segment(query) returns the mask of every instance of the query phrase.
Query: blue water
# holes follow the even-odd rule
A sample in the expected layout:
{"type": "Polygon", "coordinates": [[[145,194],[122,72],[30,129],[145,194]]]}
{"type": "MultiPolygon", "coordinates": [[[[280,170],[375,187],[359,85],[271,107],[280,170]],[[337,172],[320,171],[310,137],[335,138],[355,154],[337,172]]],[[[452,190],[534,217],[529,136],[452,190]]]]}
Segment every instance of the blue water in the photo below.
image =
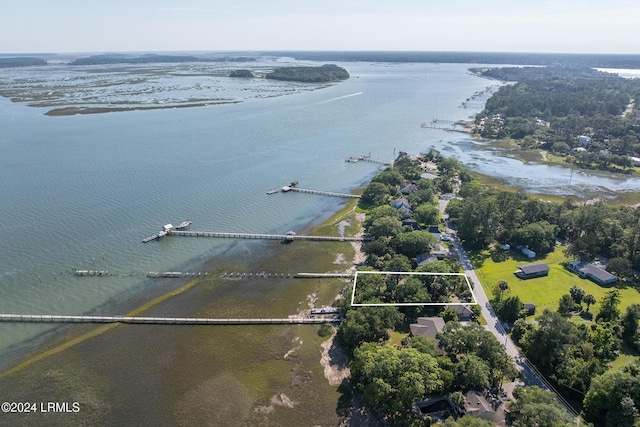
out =
{"type": "MultiPolygon", "coordinates": [[[[567,188],[568,170],[527,165],[484,151],[462,134],[420,128],[420,124],[433,118],[452,120],[465,119],[476,111],[459,108],[462,100],[493,83],[469,74],[464,64],[380,64],[346,63],[352,78],[339,84],[307,90],[292,82],[266,97],[248,97],[238,104],[192,108],[56,117],[43,116],[44,109],[0,100],[0,312],[40,314],[123,314],[131,301],[148,291],[153,283],[142,276],[145,271],[197,271],[204,261],[236,248],[262,243],[173,237],[143,245],[141,239],[158,231],[163,224],[191,219],[196,230],[268,233],[300,232],[309,224],[323,218],[340,206],[340,199],[295,193],[268,195],[264,192],[298,179],[302,187],[346,192],[365,183],[379,168],[374,163],[345,163],[345,157],[370,153],[375,158],[390,160],[401,150],[413,154],[435,147],[484,172],[513,177],[526,187],[567,188]],[[122,274],[112,277],[74,277],[70,272],[73,268],[110,270],[122,274]]],[[[50,327],[46,325],[0,324],[0,354],[13,351],[50,327]]],[[[575,173],[573,183],[615,189],[640,187],[638,179],[624,180],[575,173]]]]}

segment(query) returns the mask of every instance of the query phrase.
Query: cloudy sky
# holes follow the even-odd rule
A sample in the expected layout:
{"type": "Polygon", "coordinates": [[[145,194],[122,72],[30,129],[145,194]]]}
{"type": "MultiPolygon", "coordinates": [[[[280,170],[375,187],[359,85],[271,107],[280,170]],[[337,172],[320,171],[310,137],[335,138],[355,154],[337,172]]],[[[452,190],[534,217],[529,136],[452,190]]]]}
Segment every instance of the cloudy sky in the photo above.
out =
{"type": "Polygon", "coordinates": [[[12,1],[6,0],[0,9],[0,53],[51,52],[158,51],[195,50],[213,51],[226,50],[387,50],[629,53],[640,54],[640,0],[447,0],[198,0],[28,0],[12,1]]]}

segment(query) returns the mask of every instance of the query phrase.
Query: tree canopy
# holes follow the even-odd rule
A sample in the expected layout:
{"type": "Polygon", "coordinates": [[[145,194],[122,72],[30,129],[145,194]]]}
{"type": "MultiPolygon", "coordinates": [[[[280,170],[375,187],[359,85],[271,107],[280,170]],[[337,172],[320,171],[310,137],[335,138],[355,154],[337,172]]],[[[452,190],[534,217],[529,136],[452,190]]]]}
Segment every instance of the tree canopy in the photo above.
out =
{"type": "Polygon", "coordinates": [[[269,73],[264,76],[268,79],[305,82],[331,82],[345,80],[350,77],[348,72],[343,68],[333,64],[326,64],[319,67],[303,66],[305,67],[286,67],[278,68],[269,73]]]}

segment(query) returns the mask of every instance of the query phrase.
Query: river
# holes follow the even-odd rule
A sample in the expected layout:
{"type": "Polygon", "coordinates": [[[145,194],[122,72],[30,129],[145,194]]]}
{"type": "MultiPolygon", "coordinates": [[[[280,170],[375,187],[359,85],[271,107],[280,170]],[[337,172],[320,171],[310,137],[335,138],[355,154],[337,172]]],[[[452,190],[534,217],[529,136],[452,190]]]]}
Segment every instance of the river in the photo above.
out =
{"type": "MultiPolygon", "coordinates": [[[[368,154],[377,159],[392,160],[399,151],[415,154],[435,148],[482,173],[502,177],[523,188],[567,194],[595,188],[602,192],[640,189],[639,179],[599,174],[571,173],[565,168],[522,163],[499,154],[459,133],[419,127],[431,119],[462,120],[479,110],[461,108],[461,103],[474,93],[496,83],[470,74],[465,64],[416,64],[344,63],[352,78],[334,85],[308,85],[278,82],[267,87],[221,77],[212,82],[199,75],[178,80],[190,88],[209,83],[209,91],[220,90],[223,98],[239,102],[201,107],[53,117],[42,114],[47,110],[0,98],[0,193],[3,197],[0,206],[0,313],[121,315],[152,287],[172,288],[171,279],[158,284],[144,276],[149,271],[199,271],[204,261],[231,251],[246,251],[253,243],[211,239],[191,239],[172,236],[145,245],[140,240],[158,231],[162,225],[190,219],[194,230],[270,233],[298,232],[325,218],[340,206],[340,199],[295,193],[266,195],[266,191],[298,180],[301,187],[346,192],[364,184],[380,167],[370,162],[345,163],[348,156],[368,154]],[[106,277],[75,277],[72,269],[106,270],[113,274],[106,277]]],[[[49,329],[50,325],[0,324],[0,356],[15,353],[49,329]]],[[[185,88],[174,81],[158,81],[153,96],[164,93],[178,98],[185,88]]],[[[27,72],[32,80],[40,73],[46,87],[47,68],[27,72]]],[[[21,70],[0,71],[0,77],[17,78],[21,70]]],[[[65,79],[65,68],[54,69],[65,79]]],[[[260,67],[277,65],[268,61],[260,67]]]]}

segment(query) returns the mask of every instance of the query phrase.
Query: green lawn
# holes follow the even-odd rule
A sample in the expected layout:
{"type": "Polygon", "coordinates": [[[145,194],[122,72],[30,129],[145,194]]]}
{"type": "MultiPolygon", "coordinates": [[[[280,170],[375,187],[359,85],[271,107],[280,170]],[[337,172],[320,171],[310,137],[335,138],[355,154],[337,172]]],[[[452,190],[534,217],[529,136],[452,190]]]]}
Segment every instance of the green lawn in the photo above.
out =
{"type": "MultiPolygon", "coordinates": [[[[546,308],[556,312],[561,295],[568,294],[571,286],[578,286],[585,290],[586,294],[593,294],[598,302],[590,307],[589,311],[595,315],[599,310],[599,303],[606,293],[612,289],[619,289],[621,296],[621,302],[620,309],[623,314],[627,306],[633,303],[640,303],[640,292],[635,288],[623,282],[607,287],[603,287],[587,279],[582,279],[562,266],[561,262],[572,261],[564,256],[563,247],[558,246],[555,251],[543,257],[539,257],[533,260],[528,260],[515,251],[510,251],[509,255],[506,260],[496,262],[489,255],[488,251],[472,254],[477,273],[488,296],[492,298],[492,290],[499,281],[504,280],[509,284],[509,294],[518,296],[523,303],[533,302],[537,307],[536,314],[540,313],[546,308]],[[519,279],[513,274],[518,265],[526,264],[533,262],[545,262],[550,268],[548,276],[525,280],[519,279]]],[[[575,320],[580,319],[574,315],[575,320]]]]}

